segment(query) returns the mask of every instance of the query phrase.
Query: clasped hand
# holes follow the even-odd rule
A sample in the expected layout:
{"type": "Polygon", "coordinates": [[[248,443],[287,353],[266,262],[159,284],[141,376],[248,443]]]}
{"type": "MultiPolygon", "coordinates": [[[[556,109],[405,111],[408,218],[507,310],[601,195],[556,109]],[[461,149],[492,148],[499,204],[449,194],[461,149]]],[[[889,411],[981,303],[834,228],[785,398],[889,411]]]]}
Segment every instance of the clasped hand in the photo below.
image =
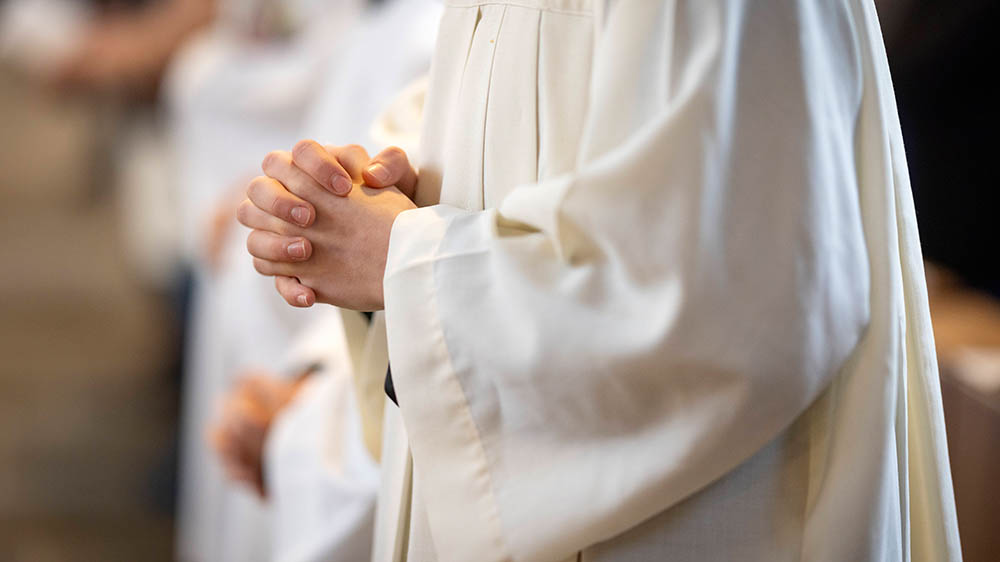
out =
{"type": "Polygon", "coordinates": [[[247,197],[237,209],[237,220],[252,230],[247,239],[247,247],[258,273],[274,276],[277,290],[290,305],[304,307],[320,302],[355,310],[381,310],[384,306],[382,285],[392,224],[399,213],[416,207],[413,200],[417,177],[404,151],[390,147],[372,159],[360,146],[324,147],[313,141],[300,141],[291,152],[277,151],[268,154],[261,165],[265,175],[252,179],[247,190],[247,197]]]}

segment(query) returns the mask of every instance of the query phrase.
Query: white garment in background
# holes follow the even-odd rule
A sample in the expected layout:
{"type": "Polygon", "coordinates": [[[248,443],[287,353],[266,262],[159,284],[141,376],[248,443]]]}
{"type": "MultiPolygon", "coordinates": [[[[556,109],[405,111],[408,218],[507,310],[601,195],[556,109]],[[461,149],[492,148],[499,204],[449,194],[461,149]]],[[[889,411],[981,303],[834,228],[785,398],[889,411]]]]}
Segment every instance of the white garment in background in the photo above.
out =
{"type": "MultiPolygon", "coordinates": [[[[379,406],[384,398],[382,387],[385,371],[384,323],[377,314],[373,332],[364,321],[347,322],[352,338],[347,337],[339,309],[317,306],[321,319],[298,334],[290,365],[303,366],[317,360],[323,369],[300,389],[295,399],[285,408],[268,437],[265,472],[272,513],[273,559],[281,562],[358,561],[370,559],[375,501],[379,483],[379,468],[368,447],[377,454],[380,431],[374,434],[375,444],[366,443],[366,423],[383,412],[366,412],[360,395],[373,395],[379,406]],[[356,343],[349,354],[348,338],[356,343]],[[380,341],[374,346],[367,342],[374,337],[380,341]]],[[[373,154],[391,143],[412,151],[419,131],[419,104],[410,103],[422,90],[396,98],[408,83],[428,72],[441,8],[434,0],[392,0],[366,14],[351,29],[337,55],[322,73],[325,81],[306,120],[304,136],[332,144],[363,143],[373,154]],[[369,134],[380,113],[386,113],[374,135],[369,134]]],[[[231,249],[245,256],[245,235],[231,249]]],[[[249,266],[243,270],[257,276],[249,266]]]]}
{"type": "Polygon", "coordinates": [[[274,12],[275,5],[285,13],[272,28],[288,31],[287,35],[258,39],[260,29],[247,29],[243,0],[234,0],[220,9],[221,17],[211,28],[192,39],[173,60],[164,83],[176,163],[175,178],[179,194],[181,223],[189,262],[194,265],[195,282],[185,370],[177,551],[184,562],[244,562],[269,559],[269,521],[262,505],[250,492],[227,482],[204,436],[209,423],[218,417],[220,402],[241,370],[250,367],[279,372],[294,332],[306,323],[310,312],[288,307],[273,289],[273,282],[256,275],[245,252],[226,248],[219,272],[211,273],[200,259],[208,218],[220,200],[259,172],[259,162],[270,149],[290,148],[299,136],[303,119],[320,86],[322,69],[336,53],[336,45],[359,13],[364,0],[321,0],[248,2],[274,12]]]}
{"type": "Polygon", "coordinates": [[[315,103],[304,118],[303,138],[312,138],[322,143],[335,145],[360,144],[373,156],[390,144],[406,145],[414,149],[419,133],[419,121],[407,123],[403,126],[388,130],[381,126],[387,112],[397,104],[402,90],[429,72],[442,8],[439,0],[383,0],[352,26],[335,58],[321,74],[323,81],[315,103]]]}
{"type": "Polygon", "coordinates": [[[960,552],[920,250],[895,102],[872,0],[809,1],[687,0],[447,0],[427,103],[417,199],[425,207],[400,214],[393,227],[384,284],[389,351],[403,427],[387,427],[387,435],[406,435],[384,458],[386,490],[397,491],[396,511],[381,509],[376,545],[391,545],[376,560],[532,561],[765,560],[959,560],[960,552]],[[412,454],[412,490],[407,484],[407,440],[412,454]]]}
{"type": "Polygon", "coordinates": [[[296,345],[292,355],[294,364],[302,368],[315,364],[319,367],[277,418],[269,433],[265,455],[264,471],[269,504],[272,510],[272,559],[281,562],[360,561],[370,559],[376,492],[380,482],[378,464],[366,448],[354,380],[355,372],[339,309],[327,307],[296,345]]]}
{"type": "Polygon", "coordinates": [[[8,0],[0,5],[0,61],[13,64],[33,75],[44,78],[49,77],[78,50],[87,30],[87,26],[93,16],[93,8],[85,3],[69,0],[8,0]]]}

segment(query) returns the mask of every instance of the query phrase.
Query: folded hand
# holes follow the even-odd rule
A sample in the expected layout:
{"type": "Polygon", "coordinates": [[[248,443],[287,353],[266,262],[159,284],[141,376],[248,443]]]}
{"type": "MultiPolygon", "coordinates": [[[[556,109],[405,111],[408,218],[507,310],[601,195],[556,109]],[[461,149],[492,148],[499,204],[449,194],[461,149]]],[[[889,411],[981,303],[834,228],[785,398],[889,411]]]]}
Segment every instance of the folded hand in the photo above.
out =
{"type": "Polygon", "coordinates": [[[241,223],[253,229],[248,237],[247,246],[258,272],[276,277],[277,290],[292,306],[310,306],[317,301],[355,310],[377,310],[383,307],[382,282],[392,224],[399,213],[416,207],[412,201],[417,177],[404,151],[392,147],[372,158],[359,146],[324,147],[312,141],[301,141],[292,152],[277,151],[268,154],[261,165],[265,174],[252,180],[247,190],[248,198],[238,207],[237,216],[241,223]]]}

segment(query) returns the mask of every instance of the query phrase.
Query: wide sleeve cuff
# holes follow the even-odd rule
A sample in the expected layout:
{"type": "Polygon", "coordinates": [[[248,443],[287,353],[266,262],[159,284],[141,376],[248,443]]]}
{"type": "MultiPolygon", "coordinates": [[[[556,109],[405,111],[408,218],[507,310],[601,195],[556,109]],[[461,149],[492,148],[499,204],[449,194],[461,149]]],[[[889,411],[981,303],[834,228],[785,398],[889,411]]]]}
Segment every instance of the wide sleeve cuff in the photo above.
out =
{"type": "Polygon", "coordinates": [[[477,228],[464,228],[486,216],[442,205],[402,212],[393,225],[384,283],[384,290],[389,352],[394,384],[414,460],[414,490],[419,492],[425,505],[436,549],[442,560],[509,560],[510,556],[503,540],[499,516],[484,450],[462,387],[452,367],[439,312],[435,265],[457,250],[461,253],[475,251],[477,228]],[[461,223],[463,250],[451,246],[445,256],[442,247],[447,234],[456,222],[461,223]]]}

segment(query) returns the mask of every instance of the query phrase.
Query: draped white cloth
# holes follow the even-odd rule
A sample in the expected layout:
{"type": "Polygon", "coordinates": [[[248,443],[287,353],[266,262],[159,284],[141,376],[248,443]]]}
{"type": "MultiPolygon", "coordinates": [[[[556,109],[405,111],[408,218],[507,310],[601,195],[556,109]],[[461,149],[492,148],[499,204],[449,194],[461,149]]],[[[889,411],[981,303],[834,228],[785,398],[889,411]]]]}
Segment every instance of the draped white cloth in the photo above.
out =
{"type": "Polygon", "coordinates": [[[175,161],[180,213],[188,259],[193,264],[195,277],[183,400],[180,485],[177,549],[179,559],[189,562],[244,562],[269,559],[270,522],[267,511],[250,492],[227,482],[205,439],[206,428],[219,412],[219,403],[240,371],[248,367],[280,372],[294,333],[305,325],[310,312],[289,307],[274,291],[272,282],[255,274],[242,244],[246,233],[233,231],[217,273],[205,268],[199,248],[205,239],[207,220],[221,198],[259,172],[260,159],[271,149],[290,146],[299,138],[305,114],[312,105],[327,61],[336,55],[335,46],[360,12],[364,0],[234,0],[223,3],[218,22],[185,45],[169,67],[164,86],[175,161]],[[254,13],[273,14],[270,36],[260,39],[261,30],[248,27],[261,20],[254,13]]]}
{"type": "Polygon", "coordinates": [[[266,449],[264,471],[272,515],[272,560],[286,562],[367,560],[370,556],[376,492],[380,481],[378,464],[366,448],[353,378],[356,374],[339,309],[327,308],[298,341],[292,353],[293,364],[304,368],[311,364],[319,365],[320,369],[305,382],[291,403],[285,407],[270,430],[266,449]]]}
{"type": "Polygon", "coordinates": [[[428,94],[417,209],[400,214],[393,227],[384,284],[389,350],[400,409],[389,413],[386,490],[377,530],[376,560],[558,560],[579,555],[582,560],[958,560],[960,556],[936,366],[915,220],[895,103],[875,9],[870,0],[800,1],[698,0],[447,0],[428,94]]]}

